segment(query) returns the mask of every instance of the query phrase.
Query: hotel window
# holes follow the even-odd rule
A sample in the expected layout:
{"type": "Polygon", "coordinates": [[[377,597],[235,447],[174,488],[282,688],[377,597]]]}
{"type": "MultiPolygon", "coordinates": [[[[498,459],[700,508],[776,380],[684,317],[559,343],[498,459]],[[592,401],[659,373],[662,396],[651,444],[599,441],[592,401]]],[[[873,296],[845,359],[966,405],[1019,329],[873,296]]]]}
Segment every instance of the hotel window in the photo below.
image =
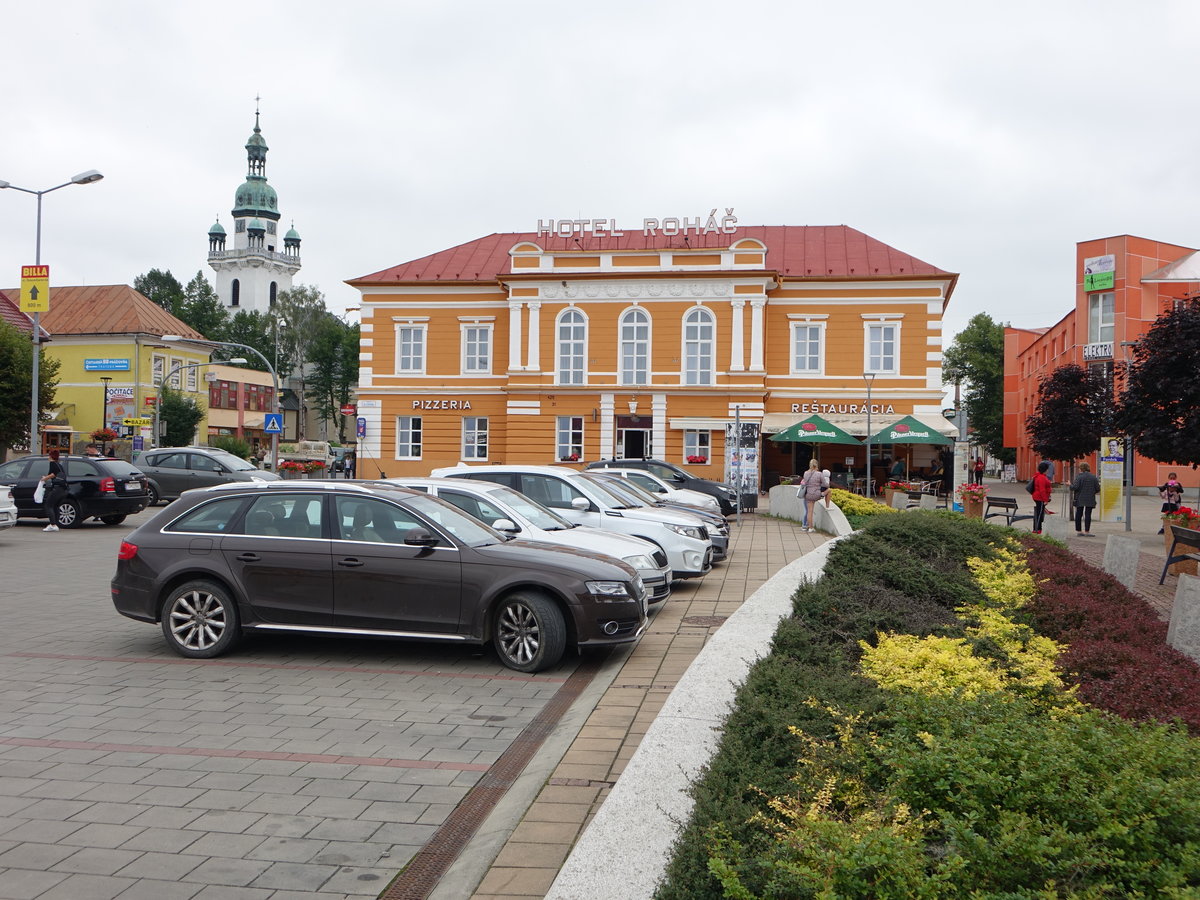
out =
{"type": "Polygon", "coordinates": [[[1114,338],[1115,312],[1115,294],[1110,292],[1089,295],[1089,343],[1100,343],[1113,342],[1114,338]]]}
{"type": "Polygon", "coordinates": [[[491,372],[491,325],[462,325],[462,374],[481,373],[487,374],[491,372]]]}
{"type": "Polygon", "coordinates": [[[420,459],[422,455],[422,417],[408,416],[401,416],[397,418],[396,435],[396,459],[420,459]]]}
{"type": "Polygon", "coordinates": [[[425,359],[425,325],[398,325],[396,331],[396,372],[401,373],[424,373],[425,359]]]}
{"type": "Polygon", "coordinates": [[[462,421],[463,446],[462,451],[462,459],[486,460],[488,455],[488,417],[464,417],[462,421]]]}
{"type": "Polygon", "coordinates": [[[792,323],[792,374],[821,374],[823,370],[823,338],[824,328],[823,324],[803,323],[792,323]]]}
{"type": "Polygon", "coordinates": [[[583,417],[563,416],[557,416],[556,456],[561,461],[574,461],[583,458],[583,434],[584,422],[583,417]]]}
{"type": "Polygon", "coordinates": [[[633,384],[648,385],[650,334],[650,319],[646,311],[640,308],[632,308],[622,315],[620,322],[620,383],[628,385],[633,384]]]}
{"type": "Polygon", "coordinates": [[[712,313],[707,309],[701,307],[690,310],[685,316],[683,324],[684,376],[684,385],[713,385],[714,322],[712,313]]]}
{"type": "Polygon", "coordinates": [[[865,371],[869,373],[894,374],[898,372],[898,362],[897,358],[899,338],[899,323],[880,322],[866,324],[865,371]]]}
{"type": "Polygon", "coordinates": [[[557,384],[585,384],[586,329],[586,318],[579,309],[568,308],[559,316],[557,328],[557,384]]]}
{"type": "Polygon", "coordinates": [[[684,435],[684,455],[686,460],[694,464],[708,461],[711,457],[711,432],[707,430],[685,430],[684,435]]]}

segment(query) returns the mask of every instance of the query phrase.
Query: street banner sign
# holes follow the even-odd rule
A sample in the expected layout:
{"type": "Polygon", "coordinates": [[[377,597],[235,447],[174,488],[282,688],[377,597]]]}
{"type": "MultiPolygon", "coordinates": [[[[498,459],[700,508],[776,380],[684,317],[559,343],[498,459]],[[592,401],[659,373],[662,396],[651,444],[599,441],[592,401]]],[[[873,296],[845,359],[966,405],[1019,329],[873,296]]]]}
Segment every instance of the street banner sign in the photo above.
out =
{"type": "Polygon", "coordinates": [[[340,411],[343,416],[355,416],[357,412],[357,406],[352,403],[342,404],[340,411]]]}
{"type": "Polygon", "coordinates": [[[283,430],[282,414],[278,413],[270,413],[265,415],[263,432],[270,434],[281,434],[283,430]]]}
{"type": "Polygon", "coordinates": [[[366,437],[367,427],[367,421],[365,417],[358,417],[356,421],[356,436],[361,439],[366,437]]]}
{"type": "Polygon", "coordinates": [[[34,312],[49,312],[49,265],[22,266],[19,305],[21,311],[29,313],[34,312]]]}

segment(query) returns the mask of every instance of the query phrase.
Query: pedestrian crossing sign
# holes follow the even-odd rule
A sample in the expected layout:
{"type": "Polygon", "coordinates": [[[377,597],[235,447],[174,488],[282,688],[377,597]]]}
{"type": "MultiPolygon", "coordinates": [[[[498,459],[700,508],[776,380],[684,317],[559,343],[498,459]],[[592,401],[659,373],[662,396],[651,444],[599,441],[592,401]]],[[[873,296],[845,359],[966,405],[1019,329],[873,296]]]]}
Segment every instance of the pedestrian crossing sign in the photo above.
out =
{"type": "Polygon", "coordinates": [[[283,431],[282,414],[276,413],[270,413],[265,416],[264,427],[264,432],[270,434],[281,434],[283,431]]]}

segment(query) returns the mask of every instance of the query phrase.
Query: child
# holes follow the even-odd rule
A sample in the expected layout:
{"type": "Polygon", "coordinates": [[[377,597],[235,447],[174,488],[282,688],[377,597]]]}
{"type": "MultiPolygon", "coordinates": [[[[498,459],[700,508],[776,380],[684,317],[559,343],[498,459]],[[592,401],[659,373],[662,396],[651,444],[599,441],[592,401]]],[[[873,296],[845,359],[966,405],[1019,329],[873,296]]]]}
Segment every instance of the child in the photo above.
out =
{"type": "MultiPolygon", "coordinates": [[[[1161,511],[1164,514],[1177,512],[1181,506],[1183,487],[1178,481],[1176,472],[1170,472],[1167,480],[1160,488],[1160,496],[1163,500],[1161,511]]],[[[1158,534],[1164,533],[1165,528],[1160,528],[1158,534]]]]}

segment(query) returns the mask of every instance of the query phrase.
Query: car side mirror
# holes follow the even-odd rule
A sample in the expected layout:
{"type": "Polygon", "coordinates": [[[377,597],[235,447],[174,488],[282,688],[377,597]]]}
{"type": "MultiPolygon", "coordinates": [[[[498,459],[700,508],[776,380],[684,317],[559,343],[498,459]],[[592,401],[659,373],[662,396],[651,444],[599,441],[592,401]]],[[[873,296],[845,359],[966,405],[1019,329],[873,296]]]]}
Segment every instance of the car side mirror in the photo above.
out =
{"type": "Polygon", "coordinates": [[[499,518],[492,523],[491,527],[496,530],[504,533],[515,534],[520,531],[519,527],[511,520],[506,518],[499,518]]]}
{"type": "Polygon", "coordinates": [[[583,497],[576,497],[571,500],[571,507],[580,511],[589,511],[592,505],[590,501],[583,497]]]}
{"type": "Polygon", "coordinates": [[[405,545],[430,547],[434,546],[439,542],[437,537],[424,528],[418,527],[410,528],[405,534],[404,541],[405,545]]]}

